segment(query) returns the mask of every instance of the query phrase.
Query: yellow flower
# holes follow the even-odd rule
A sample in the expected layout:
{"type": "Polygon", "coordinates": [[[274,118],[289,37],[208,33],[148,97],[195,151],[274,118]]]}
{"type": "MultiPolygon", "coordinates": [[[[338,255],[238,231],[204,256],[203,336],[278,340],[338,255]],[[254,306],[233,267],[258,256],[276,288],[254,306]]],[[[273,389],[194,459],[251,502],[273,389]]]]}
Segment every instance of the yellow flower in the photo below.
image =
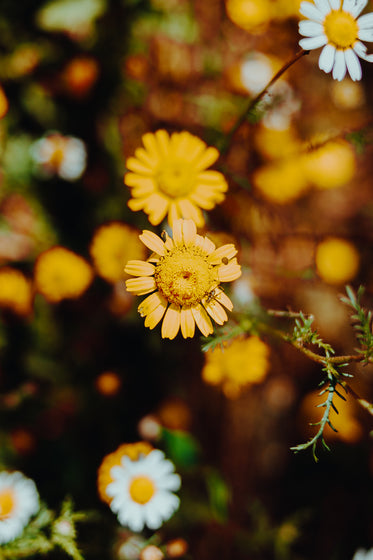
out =
{"type": "Polygon", "coordinates": [[[30,281],[26,279],[22,272],[9,267],[0,268],[0,307],[4,307],[10,309],[18,314],[25,315],[31,312],[32,306],[32,290],[30,281]]]}
{"type": "Polygon", "coordinates": [[[180,327],[183,338],[194,337],[195,323],[205,337],[214,331],[209,315],[221,326],[228,318],[224,307],[231,311],[233,307],[232,302],[219,286],[220,282],[233,281],[241,275],[241,269],[235,257],[237,251],[233,244],[227,244],[217,249],[212,241],[197,234],[195,223],[191,220],[175,220],[173,231],[173,239],[166,234],[165,241],[150,231],[145,230],[140,236],[141,241],[154,253],[147,261],[128,261],[124,271],[137,277],[126,281],[127,290],[138,295],[151,294],[138,307],[140,315],[145,318],[145,326],[152,329],[163,319],[161,334],[163,338],[175,339],[180,327]]]}
{"type": "Polygon", "coordinates": [[[307,189],[308,183],[304,173],[303,159],[300,157],[293,157],[291,158],[269,163],[257,169],[253,177],[253,181],[255,188],[259,191],[270,201],[279,204],[287,204],[292,202],[302,196],[307,189]]]}
{"type": "Polygon", "coordinates": [[[91,267],[83,258],[71,251],[60,246],[56,246],[40,254],[36,261],[34,271],[35,289],[44,295],[47,300],[54,303],[58,302],[66,298],[77,298],[86,290],[92,281],[93,277],[93,272],[91,267]]]}
{"type": "Polygon", "coordinates": [[[126,262],[131,259],[141,259],[145,257],[145,249],[143,245],[139,240],[139,232],[135,229],[126,224],[119,222],[111,222],[98,228],[95,233],[90,246],[90,253],[95,267],[99,275],[109,282],[115,283],[123,278],[123,267],[126,262]]]}
{"type": "Polygon", "coordinates": [[[356,164],[354,152],[350,144],[344,141],[330,141],[315,150],[308,153],[304,160],[304,164],[305,173],[310,182],[320,189],[330,189],[340,187],[349,182],[354,176],[356,169],[356,164]]]}
{"type": "Polygon", "coordinates": [[[244,339],[235,339],[230,345],[223,348],[218,347],[213,350],[206,353],[206,361],[202,371],[202,378],[206,383],[214,385],[221,385],[225,395],[230,398],[235,398],[240,394],[241,390],[252,384],[260,383],[266,377],[269,367],[269,347],[256,336],[252,336],[244,339]]]}
{"type": "Polygon", "coordinates": [[[261,31],[263,26],[269,23],[273,15],[271,3],[269,0],[226,0],[226,9],[228,17],[238,26],[250,32],[261,31]]]}
{"type": "Polygon", "coordinates": [[[358,251],[353,244],[346,240],[334,237],[330,237],[321,242],[317,247],[315,256],[317,272],[322,279],[329,284],[343,284],[348,282],[354,278],[358,272],[360,259],[358,251]]]}
{"type": "Polygon", "coordinates": [[[218,203],[222,202],[227,188],[227,184],[222,174],[214,170],[205,170],[219,158],[219,151],[213,147],[207,147],[203,141],[187,132],[173,133],[170,137],[165,130],[159,130],[154,133],[147,133],[142,137],[144,148],[138,148],[135,152],[135,157],[127,158],[126,165],[129,171],[124,178],[125,184],[130,187],[132,196],[128,203],[129,208],[134,211],[143,210],[148,216],[151,224],[156,225],[162,221],[167,214],[171,227],[175,219],[182,218],[193,219],[198,226],[203,226],[204,218],[201,209],[210,210],[218,203]]]}

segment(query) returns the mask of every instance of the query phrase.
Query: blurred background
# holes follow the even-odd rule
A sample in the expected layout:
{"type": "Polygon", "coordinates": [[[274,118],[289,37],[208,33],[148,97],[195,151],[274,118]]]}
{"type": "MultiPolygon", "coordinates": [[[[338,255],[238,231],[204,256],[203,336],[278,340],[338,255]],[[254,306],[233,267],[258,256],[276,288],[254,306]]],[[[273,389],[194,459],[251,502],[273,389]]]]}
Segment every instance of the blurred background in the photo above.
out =
{"type": "MultiPolygon", "coordinates": [[[[151,227],[145,214],[128,209],[129,190],[123,183],[126,161],[141,144],[142,134],[163,128],[170,132],[186,130],[219,148],[250,100],[261,91],[278,69],[298,52],[299,1],[295,0],[32,0],[1,0],[0,7],[0,416],[0,467],[20,470],[35,480],[42,499],[53,509],[69,494],[78,508],[99,512],[99,521],[80,527],[78,541],[86,559],[127,559],[122,545],[129,537],[97,495],[96,474],[103,457],[123,443],[145,439],[164,450],[182,476],[181,509],[159,530],[162,542],[181,537],[187,544],[186,559],[350,560],[357,548],[373,548],[371,416],[350,397],[338,403],[339,414],[331,416],[338,432],[327,431],[331,453],[320,451],[317,464],[309,450],[295,455],[289,448],[308,439],[316,430],[308,425],[320,419],[318,388],[322,369],[295,349],[268,336],[259,340],[254,334],[243,347],[234,341],[222,358],[202,352],[200,338],[161,340],[159,327],[149,332],[137,312],[139,298],[126,293],[123,269],[127,259],[148,257],[137,237],[143,228],[161,233],[163,226],[151,227]],[[59,282],[68,287],[62,295],[59,282]]],[[[205,233],[219,245],[232,242],[238,247],[243,276],[226,289],[235,304],[231,325],[264,309],[291,309],[313,314],[319,334],[341,354],[353,353],[356,345],[348,308],[339,300],[346,284],[365,286],[364,305],[369,309],[373,300],[372,67],[363,61],[363,81],[335,81],[317,68],[318,52],[310,52],[286,72],[235,135],[216,164],[230,185],[224,202],[206,215],[205,233]]],[[[349,367],[354,391],[368,400],[373,398],[372,367],[357,364],[349,367]]],[[[277,328],[287,328],[288,322],[279,320],[277,328]]]]}

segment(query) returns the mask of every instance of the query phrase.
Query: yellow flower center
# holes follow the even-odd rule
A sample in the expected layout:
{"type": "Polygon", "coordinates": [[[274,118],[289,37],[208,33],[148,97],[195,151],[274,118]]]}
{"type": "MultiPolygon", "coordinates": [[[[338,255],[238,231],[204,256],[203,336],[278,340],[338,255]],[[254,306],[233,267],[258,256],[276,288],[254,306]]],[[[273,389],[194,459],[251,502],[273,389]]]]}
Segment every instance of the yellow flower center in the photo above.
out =
{"type": "Polygon", "coordinates": [[[194,184],[193,175],[187,161],[181,160],[167,163],[162,165],[162,169],[157,173],[156,178],[159,188],[163,193],[172,198],[176,198],[185,196],[190,193],[194,184]]]}
{"type": "Polygon", "coordinates": [[[185,307],[190,307],[201,301],[218,283],[218,277],[216,271],[216,267],[208,263],[206,257],[198,247],[191,246],[187,247],[177,247],[168,252],[160,261],[157,265],[154,276],[159,292],[171,303],[185,307]]]}
{"type": "Polygon", "coordinates": [[[0,494],[0,521],[5,519],[9,517],[12,512],[14,505],[14,498],[13,493],[11,489],[4,489],[0,494]]]}
{"type": "Polygon", "coordinates": [[[130,485],[129,492],[132,500],[140,504],[146,504],[151,499],[155,492],[155,487],[152,481],[146,476],[137,476],[132,479],[130,485]]]}
{"type": "Polygon", "coordinates": [[[333,10],[325,17],[324,24],[324,30],[329,42],[339,49],[346,49],[353,46],[353,45],[358,38],[359,25],[353,16],[349,13],[341,10],[333,10]]]}

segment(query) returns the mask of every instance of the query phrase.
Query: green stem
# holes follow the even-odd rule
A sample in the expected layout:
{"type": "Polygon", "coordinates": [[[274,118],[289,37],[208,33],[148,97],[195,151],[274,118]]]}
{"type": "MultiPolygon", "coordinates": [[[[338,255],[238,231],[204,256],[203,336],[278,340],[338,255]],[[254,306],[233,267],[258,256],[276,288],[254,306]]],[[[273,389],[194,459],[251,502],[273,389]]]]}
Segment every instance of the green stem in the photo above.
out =
{"type": "Polygon", "coordinates": [[[232,140],[235,134],[248,117],[252,111],[264,96],[268,90],[285,72],[289,68],[302,57],[309,54],[310,52],[302,49],[275,74],[262,91],[255,97],[251,99],[246,109],[242,114],[237,120],[227,135],[219,151],[223,154],[228,151],[232,140]]]}

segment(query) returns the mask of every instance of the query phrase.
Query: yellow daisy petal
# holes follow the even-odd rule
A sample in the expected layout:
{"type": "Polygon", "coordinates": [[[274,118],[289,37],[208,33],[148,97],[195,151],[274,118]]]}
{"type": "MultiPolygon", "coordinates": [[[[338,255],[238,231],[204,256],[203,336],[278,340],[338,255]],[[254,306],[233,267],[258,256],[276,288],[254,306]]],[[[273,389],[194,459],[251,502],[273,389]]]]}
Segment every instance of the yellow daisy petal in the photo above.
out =
{"type": "Polygon", "coordinates": [[[161,334],[162,338],[166,338],[173,339],[175,338],[179,330],[180,326],[180,308],[174,304],[171,304],[167,310],[165,316],[163,320],[161,334]]]}
{"type": "Polygon", "coordinates": [[[182,226],[183,222],[182,220],[178,220],[174,223],[173,230],[173,240],[176,246],[182,244],[183,242],[183,235],[182,226]]]}
{"type": "Polygon", "coordinates": [[[147,315],[144,324],[146,328],[152,329],[160,322],[164,315],[167,308],[167,302],[161,301],[161,303],[151,312],[147,315]]]}
{"type": "Polygon", "coordinates": [[[153,312],[158,306],[163,304],[166,309],[167,305],[167,301],[163,298],[159,292],[155,292],[143,300],[139,306],[138,305],[138,310],[141,317],[145,317],[153,312]]]}
{"type": "Polygon", "coordinates": [[[166,216],[168,207],[168,202],[166,198],[161,194],[155,192],[148,197],[145,202],[144,209],[146,213],[148,213],[149,220],[152,225],[158,225],[163,219],[166,216]]]}
{"type": "Polygon", "coordinates": [[[241,267],[237,264],[237,260],[233,259],[229,264],[220,266],[218,271],[219,281],[226,282],[235,280],[241,276],[241,267]]]}
{"type": "Polygon", "coordinates": [[[217,324],[221,325],[225,323],[228,319],[228,317],[223,307],[215,300],[217,299],[212,299],[208,302],[203,304],[208,313],[214,320],[217,324]]]}
{"type": "Polygon", "coordinates": [[[227,244],[222,246],[217,249],[210,255],[209,255],[208,259],[211,264],[216,264],[214,265],[222,264],[222,259],[226,259],[230,260],[237,254],[237,250],[233,244],[227,244]]]}
{"type": "Polygon", "coordinates": [[[154,134],[150,133],[147,133],[142,136],[142,141],[146,150],[149,154],[151,158],[156,159],[158,164],[162,155],[162,153],[159,148],[157,138],[154,134]]]}
{"type": "Polygon", "coordinates": [[[145,207],[146,203],[146,198],[132,198],[134,199],[130,199],[127,203],[128,207],[133,211],[137,211],[142,209],[145,207]]]}
{"type": "Polygon", "coordinates": [[[154,233],[148,230],[144,230],[139,237],[142,242],[151,250],[159,255],[164,256],[166,253],[166,248],[164,243],[161,238],[154,233]]]}
{"type": "Polygon", "coordinates": [[[216,288],[214,297],[216,301],[217,301],[230,311],[234,310],[233,309],[233,304],[229,297],[221,290],[218,288],[216,288]]]}
{"type": "Polygon", "coordinates": [[[198,184],[201,184],[207,188],[217,189],[221,189],[225,191],[228,189],[228,185],[223,175],[219,172],[215,170],[206,170],[208,171],[203,171],[198,174],[197,179],[198,184]]]}
{"type": "Polygon", "coordinates": [[[154,277],[140,277],[138,278],[130,279],[126,280],[126,287],[127,291],[135,293],[137,295],[144,295],[153,291],[156,289],[156,285],[154,277]]]}
{"type": "Polygon", "coordinates": [[[175,203],[179,206],[180,212],[184,219],[190,219],[195,222],[197,226],[203,226],[204,222],[203,214],[198,207],[197,207],[188,199],[181,199],[175,203]]]}
{"type": "Polygon", "coordinates": [[[151,276],[155,273],[155,268],[153,264],[139,260],[131,260],[127,262],[127,263],[124,269],[125,272],[134,276],[151,276]]]}
{"type": "Polygon", "coordinates": [[[188,245],[193,242],[196,236],[197,232],[196,224],[195,224],[193,220],[183,220],[182,225],[182,232],[183,238],[185,245],[188,245]]]}
{"type": "Polygon", "coordinates": [[[169,155],[170,145],[170,141],[168,133],[164,130],[158,130],[155,134],[159,151],[162,156],[164,157],[169,155]]]}
{"type": "Polygon", "coordinates": [[[147,176],[152,175],[153,175],[153,171],[151,167],[149,167],[137,159],[133,157],[131,157],[127,159],[126,164],[126,168],[130,171],[147,176]]]}
{"type": "Polygon", "coordinates": [[[191,308],[191,312],[198,327],[204,336],[207,336],[213,332],[213,327],[210,319],[205,309],[199,303],[197,305],[191,308]]]}
{"type": "Polygon", "coordinates": [[[135,158],[136,158],[142,162],[145,166],[151,168],[149,169],[153,169],[158,164],[159,158],[158,156],[153,156],[147,151],[143,149],[145,148],[137,148],[135,151],[135,158]]]}
{"type": "Polygon", "coordinates": [[[182,308],[181,310],[180,317],[181,331],[184,338],[192,338],[195,333],[195,321],[192,312],[190,308],[182,308]]]}
{"type": "Polygon", "coordinates": [[[182,217],[181,212],[178,205],[174,201],[170,203],[168,214],[168,220],[171,227],[173,227],[177,220],[181,219],[182,217]]]}
{"type": "Polygon", "coordinates": [[[219,156],[219,152],[216,148],[212,147],[208,147],[198,159],[197,161],[194,161],[194,165],[199,171],[205,169],[211,165],[217,160],[219,156]]]}

